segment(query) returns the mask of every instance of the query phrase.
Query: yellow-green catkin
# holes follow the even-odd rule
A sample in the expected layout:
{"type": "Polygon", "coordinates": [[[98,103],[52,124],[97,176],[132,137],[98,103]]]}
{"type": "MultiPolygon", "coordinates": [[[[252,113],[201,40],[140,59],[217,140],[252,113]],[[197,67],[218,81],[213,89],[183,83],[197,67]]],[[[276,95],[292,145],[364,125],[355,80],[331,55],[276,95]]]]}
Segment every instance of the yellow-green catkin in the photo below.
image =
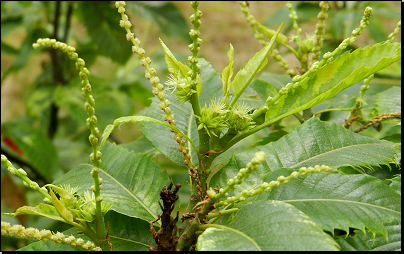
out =
{"type": "Polygon", "coordinates": [[[298,171],[295,171],[288,176],[287,177],[283,176],[279,176],[276,181],[272,181],[268,183],[264,181],[257,189],[249,190],[244,190],[241,194],[234,197],[229,197],[225,200],[214,204],[215,208],[228,205],[232,203],[243,201],[247,198],[253,196],[261,194],[263,192],[270,192],[274,188],[278,187],[282,184],[286,184],[290,182],[291,179],[295,179],[301,175],[306,175],[310,173],[318,173],[324,171],[329,171],[333,170],[329,167],[324,165],[315,165],[317,166],[307,168],[305,167],[300,168],[298,171]]]}
{"type": "MultiPolygon", "coordinates": [[[[263,163],[265,159],[265,153],[261,151],[256,153],[255,152],[254,158],[247,164],[245,168],[240,169],[238,173],[233,179],[229,179],[227,183],[227,186],[224,187],[219,189],[219,193],[216,194],[211,188],[207,193],[212,200],[218,200],[219,198],[227,196],[227,192],[235,189],[236,185],[240,185],[243,181],[244,178],[248,178],[250,174],[256,170],[257,170],[259,164],[263,163]]],[[[227,204],[231,203],[233,198],[229,198],[231,199],[227,200],[227,204]]]]}
{"type": "Polygon", "coordinates": [[[39,192],[42,195],[50,201],[51,197],[45,187],[40,188],[38,184],[34,181],[30,180],[27,176],[27,174],[22,168],[18,169],[15,168],[5,155],[1,154],[1,161],[4,166],[11,174],[16,175],[23,180],[23,184],[28,187],[39,192]]]}
{"type": "Polygon", "coordinates": [[[290,12],[289,17],[292,21],[293,23],[293,27],[296,31],[296,42],[300,48],[301,45],[301,33],[302,29],[298,27],[297,21],[298,17],[296,11],[293,10],[292,6],[292,2],[290,1],[288,1],[286,5],[290,12]]]}
{"type": "Polygon", "coordinates": [[[89,241],[85,242],[82,238],[77,238],[71,235],[67,237],[62,233],[58,232],[53,234],[50,230],[39,230],[35,228],[26,228],[21,225],[15,225],[11,226],[10,223],[1,221],[1,235],[26,239],[30,239],[38,241],[41,240],[45,242],[49,241],[49,240],[54,242],[58,244],[68,244],[74,247],[80,248],[85,250],[94,251],[101,251],[102,249],[94,244],[93,242],[89,241]]]}
{"type": "Polygon", "coordinates": [[[201,69],[201,65],[199,63],[198,65],[198,60],[197,56],[200,49],[200,47],[202,43],[202,39],[200,39],[200,33],[199,28],[201,25],[201,21],[202,13],[198,8],[200,2],[198,1],[191,1],[191,6],[192,6],[194,10],[194,14],[190,15],[190,19],[194,27],[193,28],[189,33],[190,37],[194,41],[188,46],[193,55],[189,57],[188,58],[188,59],[191,64],[191,66],[192,72],[188,73],[188,74],[191,78],[191,82],[192,86],[195,90],[198,83],[197,74],[201,69]]]}
{"type": "Polygon", "coordinates": [[[332,61],[334,56],[340,53],[349,45],[354,43],[359,35],[361,34],[363,30],[369,23],[373,12],[372,8],[368,6],[365,10],[362,18],[360,22],[360,26],[352,31],[352,35],[350,38],[344,39],[342,43],[332,52],[328,52],[323,55],[323,58],[322,63],[326,62],[330,62],[332,61]]]}
{"type": "MultiPolygon", "coordinates": [[[[164,86],[160,82],[160,80],[157,76],[156,69],[150,66],[152,62],[150,58],[145,56],[146,51],[141,47],[141,42],[130,30],[132,25],[128,17],[125,13],[125,7],[126,5],[124,1],[116,1],[115,5],[122,17],[120,21],[120,26],[124,28],[127,32],[126,37],[127,40],[133,43],[132,50],[136,54],[137,54],[140,60],[140,64],[146,69],[145,76],[150,82],[153,86],[152,92],[160,99],[159,105],[160,109],[164,112],[163,119],[173,126],[176,126],[176,122],[169,106],[171,102],[165,98],[165,94],[163,91],[164,86]]],[[[176,141],[179,145],[179,150],[183,155],[184,159],[184,163],[190,168],[194,167],[191,161],[191,157],[189,153],[189,149],[185,146],[185,142],[182,135],[173,129],[169,130],[174,133],[174,137],[176,141]]]]}
{"type": "MultiPolygon", "coordinates": [[[[255,33],[255,38],[256,38],[260,41],[261,45],[266,46],[269,42],[265,41],[265,36],[261,33],[257,27],[259,23],[256,19],[250,12],[249,8],[246,2],[247,1],[238,1],[241,6],[241,11],[245,14],[246,18],[250,25],[253,29],[255,33]]],[[[277,61],[278,61],[279,66],[280,66],[285,69],[286,73],[292,76],[296,75],[296,72],[292,69],[290,69],[289,65],[282,57],[277,49],[272,49],[270,55],[277,61]]]]}
{"type": "Polygon", "coordinates": [[[401,28],[401,21],[402,20],[398,21],[397,25],[394,31],[388,36],[388,40],[387,41],[388,43],[392,43],[394,41],[395,37],[399,32],[401,28]]]}
{"type": "Polygon", "coordinates": [[[92,95],[90,94],[92,89],[88,77],[90,73],[88,69],[85,66],[85,61],[81,58],[79,58],[75,48],[62,42],[59,42],[54,39],[44,38],[46,39],[38,39],[36,43],[33,44],[33,48],[36,49],[41,46],[47,47],[51,47],[55,49],[59,49],[64,53],[66,53],[71,60],[75,61],[76,69],[79,70],[79,76],[82,81],[82,95],[86,100],[84,107],[89,117],[86,120],[86,124],[91,133],[89,137],[93,152],[90,155],[90,159],[94,167],[91,171],[91,175],[94,180],[94,184],[91,188],[95,195],[96,203],[96,212],[97,216],[96,223],[97,233],[99,237],[106,237],[106,232],[104,222],[101,210],[101,204],[103,199],[100,195],[102,180],[99,176],[99,169],[101,162],[101,153],[98,149],[98,141],[99,131],[96,126],[97,118],[95,115],[95,101],[92,95]]]}
{"type": "Polygon", "coordinates": [[[320,50],[322,46],[323,42],[323,36],[325,32],[325,20],[328,16],[326,12],[329,8],[328,1],[321,1],[319,5],[321,9],[321,10],[317,16],[319,20],[317,24],[316,25],[316,30],[315,32],[316,36],[316,40],[314,44],[313,54],[312,59],[312,61],[315,61],[319,59],[320,54],[320,50]]]}

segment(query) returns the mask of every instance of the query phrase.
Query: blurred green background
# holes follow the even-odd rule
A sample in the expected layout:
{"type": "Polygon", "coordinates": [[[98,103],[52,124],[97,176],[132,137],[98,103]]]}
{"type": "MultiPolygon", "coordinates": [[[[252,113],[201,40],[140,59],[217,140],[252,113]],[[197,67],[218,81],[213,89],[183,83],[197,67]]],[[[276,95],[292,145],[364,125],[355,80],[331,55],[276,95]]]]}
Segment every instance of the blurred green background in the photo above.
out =
{"type": "MultiPolygon", "coordinates": [[[[22,167],[28,172],[28,176],[42,185],[52,181],[73,167],[85,161],[91,152],[88,140],[89,131],[85,125],[86,114],[80,90],[81,83],[72,61],[60,52],[43,49],[34,50],[31,45],[39,38],[56,38],[76,47],[78,55],[85,60],[90,73],[89,77],[96,103],[97,126],[101,131],[116,118],[135,114],[150,105],[151,86],[144,76],[144,69],[139,64],[138,57],[131,52],[131,44],[125,40],[125,30],[119,27],[120,16],[113,2],[91,2],[1,1],[1,118],[2,136],[1,149],[17,168],[22,167]],[[10,145],[10,140],[22,150],[22,154],[10,145]],[[22,137],[31,137],[31,143],[22,137]]],[[[150,57],[161,81],[165,82],[168,74],[164,60],[164,54],[158,39],[162,39],[179,60],[185,62],[190,53],[187,45],[191,42],[188,33],[191,27],[189,17],[193,12],[189,2],[176,1],[170,2],[139,1],[127,3],[127,13],[133,25],[133,31],[150,57]]],[[[227,51],[231,42],[235,50],[235,72],[242,68],[249,59],[262,48],[236,2],[211,1],[201,3],[199,8],[203,13],[200,30],[203,41],[199,55],[209,61],[219,74],[228,63],[227,51]]],[[[322,53],[331,51],[357,27],[366,6],[372,6],[374,14],[369,25],[349,49],[365,46],[384,41],[394,29],[401,18],[401,3],[396,1],[338,1],[330,3],[322,53]]],[[[111,135],[111,141],[123,144],[129,149],[139,152],[154,154],[154,158],[167,170],[175,183],[180,182],[183,186],[180,193],[181,203],[185,204],[189,196],[187,186],[188,174],[180,167],[159,154],[141,134],[137,124],[127,124],[111,135]],[[136,146],[132,145],[137,140],[136,146]]],[[[35,206],[43,200],[37,193],[27,189],[2,166],[1,171],[1,212],[12,212],[24,205],[35,206]]],[[[250,11],[261,23],[275,30],[285,21],[282,33],[288,36],[295,34],[285,1],[267,2],[250,2],[250,11]]],[[[299,1],[293,2],[304,39],[306,33],[314,33],[319,9],[319,1],[299,1]]],[[[56,231],[62,231],[70,227],[44,218],[22,216],[15,218],[1,215],[2,221],[56,231]]],[[[26,245],[29,241],[1,237],[1,250],[13,250],[26,245]]],[[[284,70],[272,58],[262,72],[284,74],[284,70]]],[[[396,73],[401,66],[397,65],[384,74],[389,82],[401,82],[401,75],[396,73]]],[[[278,48],[291,68],[300,67],[295,57],[283,48],[278,48]]],[[[255,143],[264,138],[269,131],[250,142],[255,143]]],[[[394,41],[402,41],[400,32],[394,41]]],[[[296,47],[296,43],[290,43],[291,47],[296,47]]]]}

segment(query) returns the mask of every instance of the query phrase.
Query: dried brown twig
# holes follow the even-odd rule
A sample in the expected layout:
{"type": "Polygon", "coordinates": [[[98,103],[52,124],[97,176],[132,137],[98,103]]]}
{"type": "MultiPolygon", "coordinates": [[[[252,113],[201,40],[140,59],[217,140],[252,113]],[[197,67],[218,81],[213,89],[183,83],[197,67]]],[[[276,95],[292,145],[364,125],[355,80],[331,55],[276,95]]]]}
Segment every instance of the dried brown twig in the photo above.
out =
{"type": "Polygon", "coordinates": [[[373,125],[374,125],[383,121],[390,118],[401,118],[401,112],[397,112],[395,113],[388,113],[382,114],[373,118],[373,121],[363,126],[359,129],[354,132],[356,133],[360,132],[362,131],[373,125]]]}

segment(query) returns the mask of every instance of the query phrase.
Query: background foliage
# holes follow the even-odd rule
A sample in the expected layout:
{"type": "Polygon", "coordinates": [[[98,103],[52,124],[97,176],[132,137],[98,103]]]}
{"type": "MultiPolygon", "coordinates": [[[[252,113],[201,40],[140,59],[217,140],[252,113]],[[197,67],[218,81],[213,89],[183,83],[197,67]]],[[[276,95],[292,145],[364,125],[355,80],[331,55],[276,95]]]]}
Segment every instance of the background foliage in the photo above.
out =
{"type": "MultiPolygon", "coordinates": [[[[118,26],[119,18],[112,2],[62,2],[59,6],[54,2],[21,2],[1,1],[1,101],[2,153],[7,153],[15,165],[24,168],[32,179],[42,185],[53,181],[70,170],[64,177],[68,177],[78,170],[77,165],[87,160],[91,150],[87,137],[89,132],[85,125],[86,115],[80,90],[80,80],[70,60],[64,55],[58,63],[49,53],[34,51],[31,45],[38,38],[55,36],[74,46],[90,70],[99,128],[103,129],[118,117],[135,114],[151,104],[151,86],[144,77],[144,72],[135,55],[130,52],[130,44],[125,39],[125,31],[118,26]],[[7,143],[8,137],[22,150],[15,149],[7,143]],[[53,130],[51,126],[57,121],[57,128],[53,130]],[[54,14],[59,13],[56,24],[54,14]],[[63,74],[57,77],[55,71],[63,74]]],[[[202,61],[201,81],[222,84],[215,70],[219,72],[228,64],[227,51],[230,42],[235,48],[235,71],[239,69],[262,47],[255,38],[237,3],[219,2],[203,2],[200,7],[204,14],[200,30],[203,41],[200,53],[207,61],[202,61]]],[[[187,46],[191,40],[188,34],[190,27],[188,17],[190,13],[189,2],[155,2],[128,2],[128,9],[133,18],[134,30],[151,57],[160,77],[167,76],[164,53],[158,41],[160,36],[179,60],[183,61],[189,53],[187,46]]],[[[374,15],[368,28],[348,50],[383,41],[394,28],[401,15],[401,7],[395,2],[340,2],[332,6],[327,21],[325,41],[322,53],[334,49],[357,26],[366,5],[372,6],[374,15]]],[[[112,140],[135,153],[152,154],[154,159],[168,172],[173,182],[183,184],[179,196],[183,209],[189,198],[186,181],[190,179],[182,166],[181,154],[170,154],[178,147],[153,147],[153,138],[149,141],[141,135],[137,124],[129,124],[118,128],[109,136],[112,140]]],[[[381,113],[401,111],[401,106],[389,102],[399,100],[391,98],[401,93],[400,62],[376,74],[367,93],[369,106],[362,109],[370,121],[373,116],[381,113]]],[[[284,135],[294,130],[300,123],[292,117],[277,123],[280,127],[275,130],[266,129],[244,140],[215,161],[216,171],[225,164],[231,169],[234,164],[245,164],[249,159],[238,156],[238,152],[260,145],[277,150],[286,139],[280,139],[284,135]],[[279,139],[279,143],[266,144],[279,139]]],[[[13,212],[24,204],[34,206],[43,199],[35,192],[28,190],[1,166],[1,212],[13,212]]],[[[266,98],[291,80],[271,57],[267,66],[246,92],[266,98]],[[268,90],[260,91],[260,82],[272,84],[268,90]]],[[[251,2],[251,12],[265,25],[272,28],[279,27],[279,20],[285,20],[283,34],[293,33],[288,10],[283,2],[251,2]]],[[[68,228],[65,224],[40,217],[30,216],[11,217],[2,215],[2,220],[31,227],[61,231],[68,228]]],[[[294,4],[303,32],[312,32],[318,12],[318,2],[298,2],[294,4]]],[[[361,81],[328,101],[313,107],[313,112],[337,106],[352,107],[361,85],[361,81]]],[[[379,132],[371,127],[361,134],[400,143],[401,137],[397,130],[396,122],[392,120],[379,132]]],[[[346,249],[357,248],[359,241],[365,245],[369,236],[359,231],[355,239],[339,239],[338,243],[346,249]]],[[[2,237],[1,250],[11,250],[27,245],[29,241],[2,237]]],[[[321,115],[321,120],[342,124],[350,112],[331,112],[321,115]]],[[[386,170],[365,171],[382,179],[391,179],[394,171],[386,176],[386,170]]],[[[134,239],[131,247],[141,250],[150,239],[134,239]]],[[[148,124],[142,128],[142,133],[149,136],[155,128],[166,128],[159,125],[148,124]]],[[[132,202],[130,193],[126,193],[129,197],[128,202],[142,204],[159,198],[147,196],[138,202],[132,202]]],[[[119,239],[119,229],[126,225],[116,222],[116,228],[109,234],[119,239]]],[[[165,186],[169,182],[166,174],[157,177],[165,186]]],[[[291,66],[298,65],[288,53],[285,57],[291,66]]],[[[389,233],[398,229],[394,221],[388,229],[389,233]]],[[[123,217],[127,220],[135,220],[126,223],[141,223],[140,219],[123,217]]],[[[341,162],[340,167],[345,167],[346,173],[354,170],[341,162]]],[[[159,209],[156,202],[155,211],[146,211],[151,217],[159,209]]],[[[173,108],[190,112],[190,104],[182,108],[173,108]]],[[[222,170],[212,181],[221,181],[222,170]]],[[[286,200],[290,197],[281,195],[274,200],[286,200]]],[[[211,99],[202,95],[201,105],[211,99]]],[[[124,211],[124,207],[115,209],[124,214],[134,211],[124,211]]],[[[107,144],[104,149],[119,149],[107,144]]],[[[380,145],[380,151],[388,151],[387,147],[380,145]]],[[[139,230],[149,230],[147,223],[139,230]]],[[[239,99],[250,103],[248,97],[239,99]]],[[[125,244],[115,240],[114,245],[125,244]]],[[[396,180],[392,180],[392,185],[400,183],[396,180]]],[[[326,158],[325,150],[319,153],[326,158]]],[[[400,33],[395,41],[401,41],[400,33]]],[[[152,161],[148,161],[154,166],[159,166],[152,161]]],[[[187,121],[179,118],[178,123],[187,121]]],[[[299,161],[297,154],[293,161],[299,161]]],[[[378,241],[386,241],[382,236],[378,241]]],[[[269,179],[274,176],[264,175],[269,179]]]]}

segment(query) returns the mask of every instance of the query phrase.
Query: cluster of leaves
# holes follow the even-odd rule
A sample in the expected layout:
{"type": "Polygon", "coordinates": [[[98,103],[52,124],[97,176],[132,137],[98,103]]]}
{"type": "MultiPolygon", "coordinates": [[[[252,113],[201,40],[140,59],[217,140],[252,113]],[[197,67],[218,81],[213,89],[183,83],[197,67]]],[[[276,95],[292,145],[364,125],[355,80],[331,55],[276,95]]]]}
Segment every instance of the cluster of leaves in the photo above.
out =
{"type": "MultiPolygon", "coordinates": [[[[401,134],[394,121],[383,123],[384,130],[380,132],[372,130],[358,134],[341,126],[350,114],[342,109],[353,108],[361,80],[384,69],[401,58],[401,43],[380,43],[342,54],[332,62],[317,69],[315,73],[301,80],[299,87],[287,91],[278,103],[271,106],[261,119],[254,119],[257,125],[271,122],[272,128],[262,128],[263,136],[252,148],[246,138],[254,125],[250,123],[232,134],[228,125],[218,127],[209,136],[213,139],[228,131],[236,139],[220,148],[226,151],[237,142],[239,153],[232,149],[220,155],[232,157],[218,172],[210,176],[208,186],[222,188],[246,166],[259,150],[266,154],[264,162],[241,183],[227,193],[232,197],[292,173],[300,168],[316,165],[326,165],[334,171],[304,175],[274,189],[215,210],[207,216],[209,223],[200,229],[205,229],[198,239],[196,250],[344,250],[399,249],[401,229],[401,176],[397,159],[401,134]],[[311,107],[314,114],[321,115],[320,120],[314,117],[295,127],[286,121],[278,121],[311,107]],[[335,111],[343,114],[332,115],[335,111]]],[[[101,112],[99,127],[104,130],[101,143],[102,163],[99,174],[103,180],[102,197],[113,204],[104,219],[109,226],[108,234],[114,250],[147,250],[152,240],[149,222],[156,220],[161,212],[159,205],[159,194],[162,186],[169,186],[172,178],[157,161],[153,160],[147,148],[157,151],[179,166],[185,168],[183,157],[167,125],[188,138],[192,164],[200,165],[200,138],[198,130],[204,129],[190,104],[166,93],[177,125],[162,124],[158,98],[153,98],[150,106],[144,101],[147,107],[135,116],[117,118],[132,113],[122,98],[124,93],[128,102],[137,87],[145,84],[127,84],[122,76],[117,86],[108,86],[105,81],[94,79],[94,96],[97,102],[96,109],[101,112]],[[106,141],[117,125],[129,122],[143,122],[141,131],[144,137],[126,145],[117,145],[106,141]]],[[[56,147],[68,147],[72,150],[80,145],[74,141],[64,142],[61,136],[55,136],[54,141],[44,133],[49,124],[50,104],[65,108],[73,113],[60,121],[67,124],[56,135],[69,135],[69,127],[79,128],[86,117],[78,94],[77,79],[72,76],[65,86],[52,87],[50,78],[51,64],[38,81],[39,91],[27,106],[37,114],[12,122],[2,123],[3,137],[12,139],[22,154],[5,142],[4,149],[16,158],[15,163],[29,166],[45,183],[52,182],[52,186],[78,186],[78,196],[85,196],[85,191],[91,189],[92,183],[90,159],[79,159],[86,162],[77,166],[77,159],[64,165],[66,173],[61,174],[56,147]],[[32,128],[38,123],[40,132],[32,128]]],[[[265,72],[253,80],[257,73],[266,63],[266,58],[275,42],[276,33],[271,42],[253,57],[231,82],[233,53],[229,52],[230,65],[222,71],[222,77],[204,58],[199,58],[201,89],[198,93],[200,105],[212,105],[212,98],[219,100],[228,97],[227,106],[242,102],[251,109],[258,109],[264,106],[268,97],[276,97],[284,86],[293,80],[288,76],[265,72]]],[[[76,16],[88,27],[89,36],[101,43],[78,43],[78,52],[84,59],[87,53],[80,54],[80,46],[96,59],[90,48],[108,44],[106,39],[121,30],[115,28],[118,21],[105,3],[96,7],[80,2],[76,16]],[[102,27],[87,15],[106,18],[102,27]]],[[[401,111],[401,88],[397,86],[388,87],[372,83],[368,105],[362,109],[363,121],[371,121],[373,116],[401,111]]],[[[168,19],[180,13],[171,5],[138,3],[133,12],[151,18],[163,27],[168,19]],[[160,8],[172,11],[158,17],[155,12],[160,8]]],[[[48,242],[34,242],[21,250],[72,250],[74,247],[48,242]]],[[[13,215],[32,214],[52,217],[39,205],[32,209],[17,210],[13,215]]],[[[120,54],[124,58],[129,56],[124,49],[130,47],[124,43],[123,47],[111,47],[121,52],[107,56],[116,61],[128,61],[113,59],[120,54]]],[[[165,59],[170,70],[170,64],[166,57],[174,54],[164,47],[165,59]]],[[[78,229],[72,228],[64,231],[65,235],[79,233],[78,229]]],[[[122,42],[125,35],[120,33],[112,38],[122,42]]],[[[75,139],[82,140],[88,136],[82,131],[75,139]]],[[[181,28],[167,31],[172,34],[181,33],[181,28]]],[[[97,54],[109,55],[101,50],[97,50],[97,54]]],[[[244,109],[244,116],[253,111],[244,109]]],[[[65,162],[73,155],[64,155],[65,162]]],[[[209,165],[212,170],[219,162],[209,165]]],[[[219,150],[216,143],[210,148],[219,150]]],[[[185,205],[189,200],[185,199],[180,202],[185,205]]],[[[300,3],[299,8],[309,8],[300,3]]],[[[157,220],[156,229],[162,225],[157,220]]],[[[207,132],[213,129],[205,125],[207,132]]],[[[339,19],[337,14],[331,21],[339,19]]],[[[337,32],[334,40],[339,39],[337,32]]]]}

